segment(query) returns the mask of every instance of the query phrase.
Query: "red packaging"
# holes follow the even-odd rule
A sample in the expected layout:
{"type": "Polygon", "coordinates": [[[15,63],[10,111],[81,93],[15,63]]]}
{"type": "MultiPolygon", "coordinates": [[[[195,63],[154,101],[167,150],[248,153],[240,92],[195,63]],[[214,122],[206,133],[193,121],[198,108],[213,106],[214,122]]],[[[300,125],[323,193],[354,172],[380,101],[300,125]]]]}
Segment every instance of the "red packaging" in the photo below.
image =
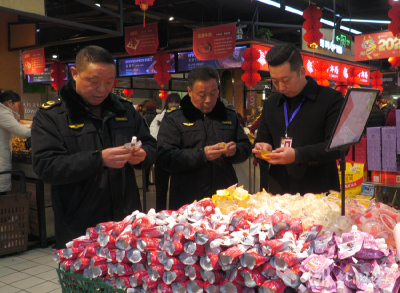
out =
{"type": "Polygon", "coordinates": [[[169,255],[173,256],[180,255],[183,251],[184,253],[184,244],[183,244],[180,242],[172,241],[168,241],[166,245],[166,249],[165,250],[169,255]]]}
{"type": "Polygon", "coordinates": [[[246,246],[242,245],[238,244],[240,245],[236,245],[229,248],[227,250],[220,253],[219,252],[219,257],[221,265],[229,265],[234,263],[238,260],[241,255],[245,253],[248,248],[246,246]]]}
{"type": "Polygon", "coordinates": [[[235,284],[245,287],[246,286],[244,280],[243,276],[240,273],[237,267],[234,267],[229,271],[227,275],[227,279],[235,284]]]}
{"type": "Polygon", "coordinates": [[[283,229],[276,233],[276,237],[275,238],[284,242],[289,241],[295,242],[297,239],[297,234],[295,234],[292,230],[288,229],[283,229]],[[289,234],[291,235],[288,235],[289,234]],[[286,239],[283,239],[284,238],[286,239]]]}
{"type": "Polygon", "coordinates": [[[111,222],[106,222],[97,224],[95,228],[95,232],[99,235],[102,233],[106,233],[106,234],[113,229],[116,224],[117,226],[117,222],[109,221],[111,222]]]}
{"type": "Polygon", "coordinates": [[[141,263],[135,263],[131,266],[134,272],[145,271],[146,271],[146,267],[145,264],[141,263]]]}
{"type": "Polygon", "coordinates": [[[283,229],[289,229],[291,224],[291,219],[289,215],[284,213],[276,212],[278,213],[276,213],[272,215],[272,222],[273,228],[275,232],[278,232],[283,229]]]}
{"type": "Polygon", "coordinates": [[[217,293],[221,292],[219,284],[212,284],[207,281],[206,280],[203,284],[203,288],[206,293],[217,293]]]}
{"type": "Polygon", "coordinates": [[[77,259],[76,259],[74,263],[75,271],[79,271],[84,269],[88,267],[89,267],[90,260],[91,259],[86,257],[82,257],[77,259]]]}
{"type": "Polygon", "coordinates": [[[130,283],[129,276],[123,276],[119,277],[116,281],[116,287],[119,289],[125,289],[130,287],[130,283]]]}
{"type": "Polygon", "coordinates": [[[130,265],[123,263],[117,263],[117,272],[118,276],[129,276],[133,274],[134,272],[130,265]]]}
{"type": "Polygon", "coordinates": [[[189,278],[185,275],[185,271],[183,270],[173,270],[169,271],[165,271],[163,275],[163,279],[162,279],[165,283],[169,285],[174,282],[183,281],[185,281],[189,278]]]}
{"type": "Polygon", "coordinates": [[[216,238],[225,235],[225,233],[221,233],[215,230],[209,229],[202,229],[202,231],[199,231],[195,233],[195,242],[198,244],[203,245],[210,239],[216,238]]]}
{"type": "Polygon", "coordinates": [[[197,262],[198,260],[198,256],[193,255],[189,255],[185,252],[182,252],[179,256],[179,260],[186,265],[191,265],[197,262]]]}
{"type": "Polygon", "coordinates": [[[188,293],[194,293],[203,292],[204,282],[201,280],[190,280],[192,281],[188,282],[186,286],[187,290],[188,293]]]}
{"type": "Polygon", "coordinates": [[[219,284],[222,280],[226,278],[225,273],[219,270],[208,271],[202,270],[200,270],[203,280],[208,282],[211,284],[219,284]]]}
{"type": "Polygon", "coordinates": [[[183,231],[178,231],[180,232],[175,232],[171,238],[170,240],[173,241],[177,242],[186,243],[188,241],[184,236],[183,231]]]}
{"type": "Polygon", "coordinates": [[[294,265],[299,261],[295,253],[285,251],[277,253],[275,256],[273,256],[271,260],[271,264],[278,270],[285,270],[290,267],[294,265]]]}
{"type": "Polygon", "coordinates": [[[64,270],[64,271],[68,272],[70,271],[70,267],[74,265],[75,261],[76,260],[72,260],[66,259],[60,262],[60,269],[64,270]]]}
{"type": "Polygon", "coordinates": [[[93,240],[89,239],[85,236],[81,236],[65,244],[67,248],[74,247],[78,247],[80,246],[85,247],[93,243],[93,240]]]}
{"type": "Polygon", "coordinates": [[[147,253],[147,264],[150,265],[163,265],[162,262],[159,261],[158,256],[161,251],[157,250],[152,250],[147,253]]]}
{"type": "Polygon", "coordinates": [[[282,280],[280,279],[275,279],[271,280],[268,280],[263,283],[259,288],[259,293],[282,293],[284,290],[286,286],[282,280]]]}
{"type": "Polygon", "coordinates": [[[287,245],[283,242],[280,240],[275,240],[268,240],[261,244],[260,248],[262,253],[267,256],[272,256],[276,254],[278,252],[284,249],[287,245]]]}
{"type": "Polygon", "coordinates": [[[105,251],[105,255],[107,259],[107,262],[111,262],[113,263],[117,262],[116,255],[117,250],[109,249],[105,251]]]}
{"type": "Polygon", "coordinates": [[[305,242],[313,240],[317,237],[320,231],[322,230],[323,226],[321,225],[313,225],[308,227],[299,235],[298,240],[302,242],[305,242]]]}
{"type": "Polygon", "coordinates": [[[87,228],[86,233],[86,237],[90,239],[91,240],[96,240],[99,234],[95,231],[95,227],[89,227],[91,228],[87,228]]]}
{"type": "Polygon", "coordinates": [[[262,275],[263,274],[265,277],[270,278],[275,278],[276,276],[276,269],[272,266],[271,261],[269,261],[259,267],[258,269],[262,275]]]}
{"type": "Polygon", "coordinates": [[[117,247],[115,244],[116,238],[112,235],[107,234],[108,233],[103,233],[100,233],[97,241],[99,242],[100,246],[105,247],[107,247],[113,249],[117,249],[117,247]]]}
{"type": "Polygon", "coordinates": [[[186,292],[186,286],[189,281],[190,283],[190,280],[186,280],[184,281],[178,281],[174,283],[171,284],[171,287],[173,291],[173,293],[179,293],[186,292]]]}
{"type": "Polygon", "coordinates": [[[134,287],[141,286],[143,283],[143,278],[147,276],[148,278],[148,274],[146,270],[142,271],[139,271],[132,274],[129,279],[130,283],[131,286],[134,287]]]}
{"type": "Polygon", "coordinates": [[[282,279],[285,285],[294,288],[298,288],[301,283],[300,278],[302,276],[302,272],[300,270],[300,265],[298,264],[294,266],[293,267],[282,272],[281,271],[277,271],[277,275],[282,279]]]}
{"type": "Polygon", "coordinates": [[[53,256],[52,257],[55,262],[59,263],[64,261],[68,258],[65,257],[63,253],[64,249],[60,249],[53,252],[53,256]]]}
{"type": "Polygon", "coordinates": [[[142,230],[143,229],[152,227],[153,225],[150,220],[147,216],[145,216],[135,220],[132,224],[132,232],[137,236],[139,236],[142,230]]]}
{"type": "Polygon", "coordinates": [[[176,269],[182,270],[186,267],[186,263],[185,265],[179,258],[175,257],[168,257],[163,260],[164,269],[168,271],[173,270],[178,270],[176,269]]]}
{"type": "Polygon", "coordinates": [[[116,240],[116,245],[119,249],[124,250],[128,250],[132,248],[136,248],[137,244],[137,238],[134,234],[133,232],[126,232],[122,234],[118,236],[118,237],[116,240]]]}
{"type": "Polygon", "coordinates": [[[201,266],[197,264],[192,264],[194,265],[189,265],[184,268],[185,274],[191,280],[197,279],[201,279],[202,277],[201,272],[200,274],[201,268],[201,266]]]}
{"type": "Polygon", "coordinates": [[[164,266],[160,265],[156,265],[154,266],[148,266],[148,274],[151,280],[152,279],[154,281],[160,280],[162,277],[165,271],[164,266]]]}
{"type": "Polygon", "coordinates": [[[215,254],[207,253],[200,258],[200,264],[203,269],[207,271],[209,271],[221,269],[221,265],[219,263],[219,258],[218,254],[215,254]]]}
{"type": "Polygon", "coordinates": [[[143,283],[142,286],[145,290],[154,289],[152,288],[157,288],[158,285],[162,283],[162,280],[155,281],[151,280],[149,276],[147,275],[145,275],[142,279],[143,283]]]}
{"type": "Polygon", "coordinates": [[[294,232],[296,234],[302,233],[304,231],[301,218],[292,218],[291,221],[290,230],[294,232]]]}
{"type": "Polygon", "coordinates": [[[99,264],[101,265],[91,267],[90,272],[91,270],[91,274],[90,278],[95,279],[93,278],[104,277],[108,272],[108,264],[99,264]]]}
{"type": "Polygon", "coordinates": [[[157,238],[163,236],[164,234],[165,229],[164,226],[157,226],[153,227],[148,227],[141,230],[139,237],[143,238],[144,237],[153,238],[157,238]]]}
{"type": "Polygon", "coordinates": [[[62,253],[63,257],[67,258],[68,259],[76,259],[80,253],[84,251],[85,248],[83,246],[80,246],[76,247],[72,247],[64,249],[62,253]]]}
{"type": "Polygon", "coordinates": [[[190,224],[186,226],[183,231],[183,234],[186,239],[191,241],[195,241],[195,233],[197,232],[201,232],[203,229],[190,224]]]}
{"type": "Polygon", "coordinates": [[[157,292],[160,293],[173,293],[173,291],[171,285],[168,285],[164,283],[159,283],[161,284],[158,284],[157,288],[157,292]]]}
{"type": "Polygon", "coordinates": [[[252,251],[248,251],[246,252],[241,256],[240,257],[240,261],[243,267],[247,267],[251,270],[255,268],[268,261],[270,257],[268,256],[264,256],[258,253],[257,251],[253,250],[252,251]]]}
{"type": "Polygon", "coordinates": [[[147,258],[146,254],[137,249],[132,249],[127,252],[127,258],[133,263],[145,263],[147,258]]]}
{"type": "Polygon", "coordinates": [[[211,198],[206,198],[202,200],[196,203],[194,203],[198,206],[202,207],[205,212],[205,216],[210,216],[210,215],[215,213],[215,205],[211,198]]]}
{"type": "Polygon", "coordinates": [[[260,273],[260,271],[256,269],[252,270],[248,269],[249,268],[245,268],[240,270],[240,273],[244,279],[244,282],[247,287],[254,288],[259,286],[265,282],[266,281],[266,277],[260,273]]]}
{"type": "Polygon", "coordinates": [[[189,241],[184,244],[184,250],[187,254],[192,255],[201,256],[205,254],[205,247],[192,241],[189,241]]]}
{"type": "Polygon", "coordinates": [[[244,286],[241,286],[237,284],[233,283],[226,279],[224,279],[220,284],[220,292],[227,293],[243,293],[244,289],[244,286]]]}
{"type": "Polygon", "coordinates": [[[100,264],[107,263],[107,258],[98,256],[94,256],[90,258],[90,266],[98,266],[100,264]]]}
{"type": "Polygon", "coordinates": [[[237,224],[236,226],[230,225],[229,227],[229,231],[237,231],[246,230],[250,229],[251,223],[251,222],[244,218],[242,218],[237,224]]]}
{"type": "Polygon", "coordinates": [[[90,245],[86,246],[84,251],[83,254],[86,257],[92,257],[97,255],[97,248],[99,247],[99,243],[97,242],[94,243],[90,245]]]}
{"type": "Polygon", "coordinates": [[[161,239],[157,238],[150,238],[144,237],[146,238],[138,238],[137,243],[137,248],[141,251],[146,253],[151,250],[158,250],[161,239]]]}
{"type": "Polygon", "coordinates": [[[128,251],[122,250],[117,250],[116,253],[116,261],[120,263],[125,263],[129,264],[133,263],[128,259],[127,255],[128,253],[128,251]]]}

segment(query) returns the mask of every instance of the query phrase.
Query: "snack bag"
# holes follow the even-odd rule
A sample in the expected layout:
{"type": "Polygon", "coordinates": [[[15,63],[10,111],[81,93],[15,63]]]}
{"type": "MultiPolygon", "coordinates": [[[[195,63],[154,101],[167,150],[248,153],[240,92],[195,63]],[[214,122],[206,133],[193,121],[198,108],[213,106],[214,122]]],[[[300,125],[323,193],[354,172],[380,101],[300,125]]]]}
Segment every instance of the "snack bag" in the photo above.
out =
{"type": "MultiPolygon", "coordinates": [[[[350,195],[357,195],[361,194],[361,186],[364,181],[364,164],[346,160],[345,181],[345,193],[346,197],[350,195]]],[[[339,161],[338,160],[339,178],[341,181],[341,173],[339,161]]]]}
{"type": "Polygon", "coordinates": [[[136,139],[138,138],[135,135],[134,137],[133,135],[132,140],[130,143],[126,143],[124,146],[126,149],[131,150],[138,150],[142,145],[141,141],[136,139]]]}

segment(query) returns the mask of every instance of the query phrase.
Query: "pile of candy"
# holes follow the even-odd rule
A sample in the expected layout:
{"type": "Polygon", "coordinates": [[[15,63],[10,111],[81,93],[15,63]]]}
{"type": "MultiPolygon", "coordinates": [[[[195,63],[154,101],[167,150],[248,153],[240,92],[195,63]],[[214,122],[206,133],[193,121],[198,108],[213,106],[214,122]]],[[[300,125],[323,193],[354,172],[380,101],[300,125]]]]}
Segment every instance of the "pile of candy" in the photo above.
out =
{"type": "Polygon", "coordinates": [[[307,292],[360,292],[368,290],[372,292],[396,292],[400,284],[400,272],[397,268],[394,252],[386,246],[384,239],[376,239],[370,234],[358,231],[355,225],[351,231],[338,236],[333,232],[321,232],[323,225],[310,225],[304,229],[301,218],[292,217],[283,209],[277,206],[269,212],[264,210],[238,208],[225,216],[210,198],[184,206],[177,211],[164,211],[157,213],[151,209],[147,215],[137,211],[120,222],[101,223],[87,230],[87,234],[67,244],[67,248],[56,251],[53,256],[63,270],[78,273],[90,278],[103,281],[115,287],[124,289],[128,292],[165,292],[214,293],[219,292],[240,293],[244,292],[281,293],[287,287],[294,291],[307,292]]]}

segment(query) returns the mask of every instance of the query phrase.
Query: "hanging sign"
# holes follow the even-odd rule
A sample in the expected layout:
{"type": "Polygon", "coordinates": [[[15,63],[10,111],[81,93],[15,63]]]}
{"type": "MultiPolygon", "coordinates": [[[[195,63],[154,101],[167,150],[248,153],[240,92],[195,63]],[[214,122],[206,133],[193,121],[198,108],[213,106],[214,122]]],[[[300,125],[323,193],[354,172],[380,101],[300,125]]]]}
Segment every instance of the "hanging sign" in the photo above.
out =
{"type": "Polygon", "coordinates": [[[46,68],[44,47],[39,49],[31,50],[27,51],[23,51],[22,54],[23,69],[26,75],[27,74],[38,74],[44,72],[45,68],[46,68]]]}
{"type": "Polygon", "coordinates": [[[158,28],[157,23],[147,24],[145,28],[143,25],[134,26],[125,28],[125,47],[127,52],[131,55],[139,55],[154,54],[157,50],[159,45],[158,32],[158,28]]]}
{"type": "Polygon", "coordinates": [[[392,57],[400,57],[400,40],[393,36],[392,32],[388,31],[376,33],[360,35],[355,36],[355,61],[361,61],[375,59],[380,59],[392,57]]]}
{"type": "Polygon", "coordinates": [[[198,59],[203,61],[208,60],[222,59],[227,58],[233,54],[235,49],[236,39],[236,24],[230,24],[228,25],[224,25],[213,27],[204,28],[198,29],[193,30],[193,50],[195,55],[198,59]]]}
{"type": "MultiPolygon", "coordinates": [[[[370,85],[370,69],[360,68],[362,67],[357,67],[357,69],[359,72],[358,77],[360,78],[360,82],[359,80],[358,84],[363,85],[370,85]]],[[[349,68],[353,67],[353,66],[345,64],[342,64],[341,67],[339,80],[342,81],[347,81],[348,76],[349,78],[348,72],[349,68]]]]}

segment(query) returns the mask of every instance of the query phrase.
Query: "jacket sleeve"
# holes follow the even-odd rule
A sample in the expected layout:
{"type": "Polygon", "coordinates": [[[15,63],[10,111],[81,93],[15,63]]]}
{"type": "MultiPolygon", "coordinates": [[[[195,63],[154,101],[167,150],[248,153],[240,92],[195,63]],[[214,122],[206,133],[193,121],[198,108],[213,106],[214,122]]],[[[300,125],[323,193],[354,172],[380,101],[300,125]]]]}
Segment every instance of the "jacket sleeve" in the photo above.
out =
{"type": "Polygon", "coordinates": [[[71,155],[63,142],[63,138],[55,122],[46,111],[38,110],[33,119],[32,133],[33,169],[38,176],[46,182],[56,185],[61,184],[68,184],[80,182],[93,176],[103,168],[102,156],[100,151],[81,151],[71,155]]]}
{"type": "Polygon", "coordinates": [[[296,148],[297,151],[300,157],[301,167],[305,168],[309,166],[316,166],[331,162],[336,160],[340,158],[340,151],[335,151],[327,152],[326,150],[341,109],[344,100],[340,92],[335,91],[334,95],[331,99],[331,103],[327,111],[325,121],[325,137],[323,142],[317,144],[299,147],[296,148]]]}
{"type": "Polygon", "coordinates": [[[238,119],[237,118],[236,125],[236,135],[235,139],[236,147],[236,151],[234,155],[230,157],[226,156],[225,155],[226,160],[233,164],[236,164],[241,163],[247,160],[251,154],[252,150],[250,141],[242,128],[239,123],[240,123],[238,119]]]}
{"type": "Polygon", "coordinates": [[[31,135],[31,129],[19,123],[15,118],[11,112],[9,112],[1,115],[0,116],[0,126],[9,132],[22,138],[29,138],[31,135]]]}
{"type": "Polygon", "coordinates": [[[178,129],[170,115],[165,115],[161,124],[158,136],[158,155],[159,161],[164,169],[169,172],[172,173],[186,172],[200,168],[208,162],[203,148],[199,149],[187,148],[189,149],[183,149],[181,143],[181,135],[178,129]]]}
{"type": "Polygon", "coordinates": [[[142,148],[146,153],[146,159],[139,164],[132,166],[136,169],[146,169],[152,166],[156,162],[157,152],[157,141],[152,137],[150,133],[149,128],[145,120],[139,113],[135,113],[135,125],[137,125],[136,130],[136,135],[138,139],[142,142],[142,148]]]}

